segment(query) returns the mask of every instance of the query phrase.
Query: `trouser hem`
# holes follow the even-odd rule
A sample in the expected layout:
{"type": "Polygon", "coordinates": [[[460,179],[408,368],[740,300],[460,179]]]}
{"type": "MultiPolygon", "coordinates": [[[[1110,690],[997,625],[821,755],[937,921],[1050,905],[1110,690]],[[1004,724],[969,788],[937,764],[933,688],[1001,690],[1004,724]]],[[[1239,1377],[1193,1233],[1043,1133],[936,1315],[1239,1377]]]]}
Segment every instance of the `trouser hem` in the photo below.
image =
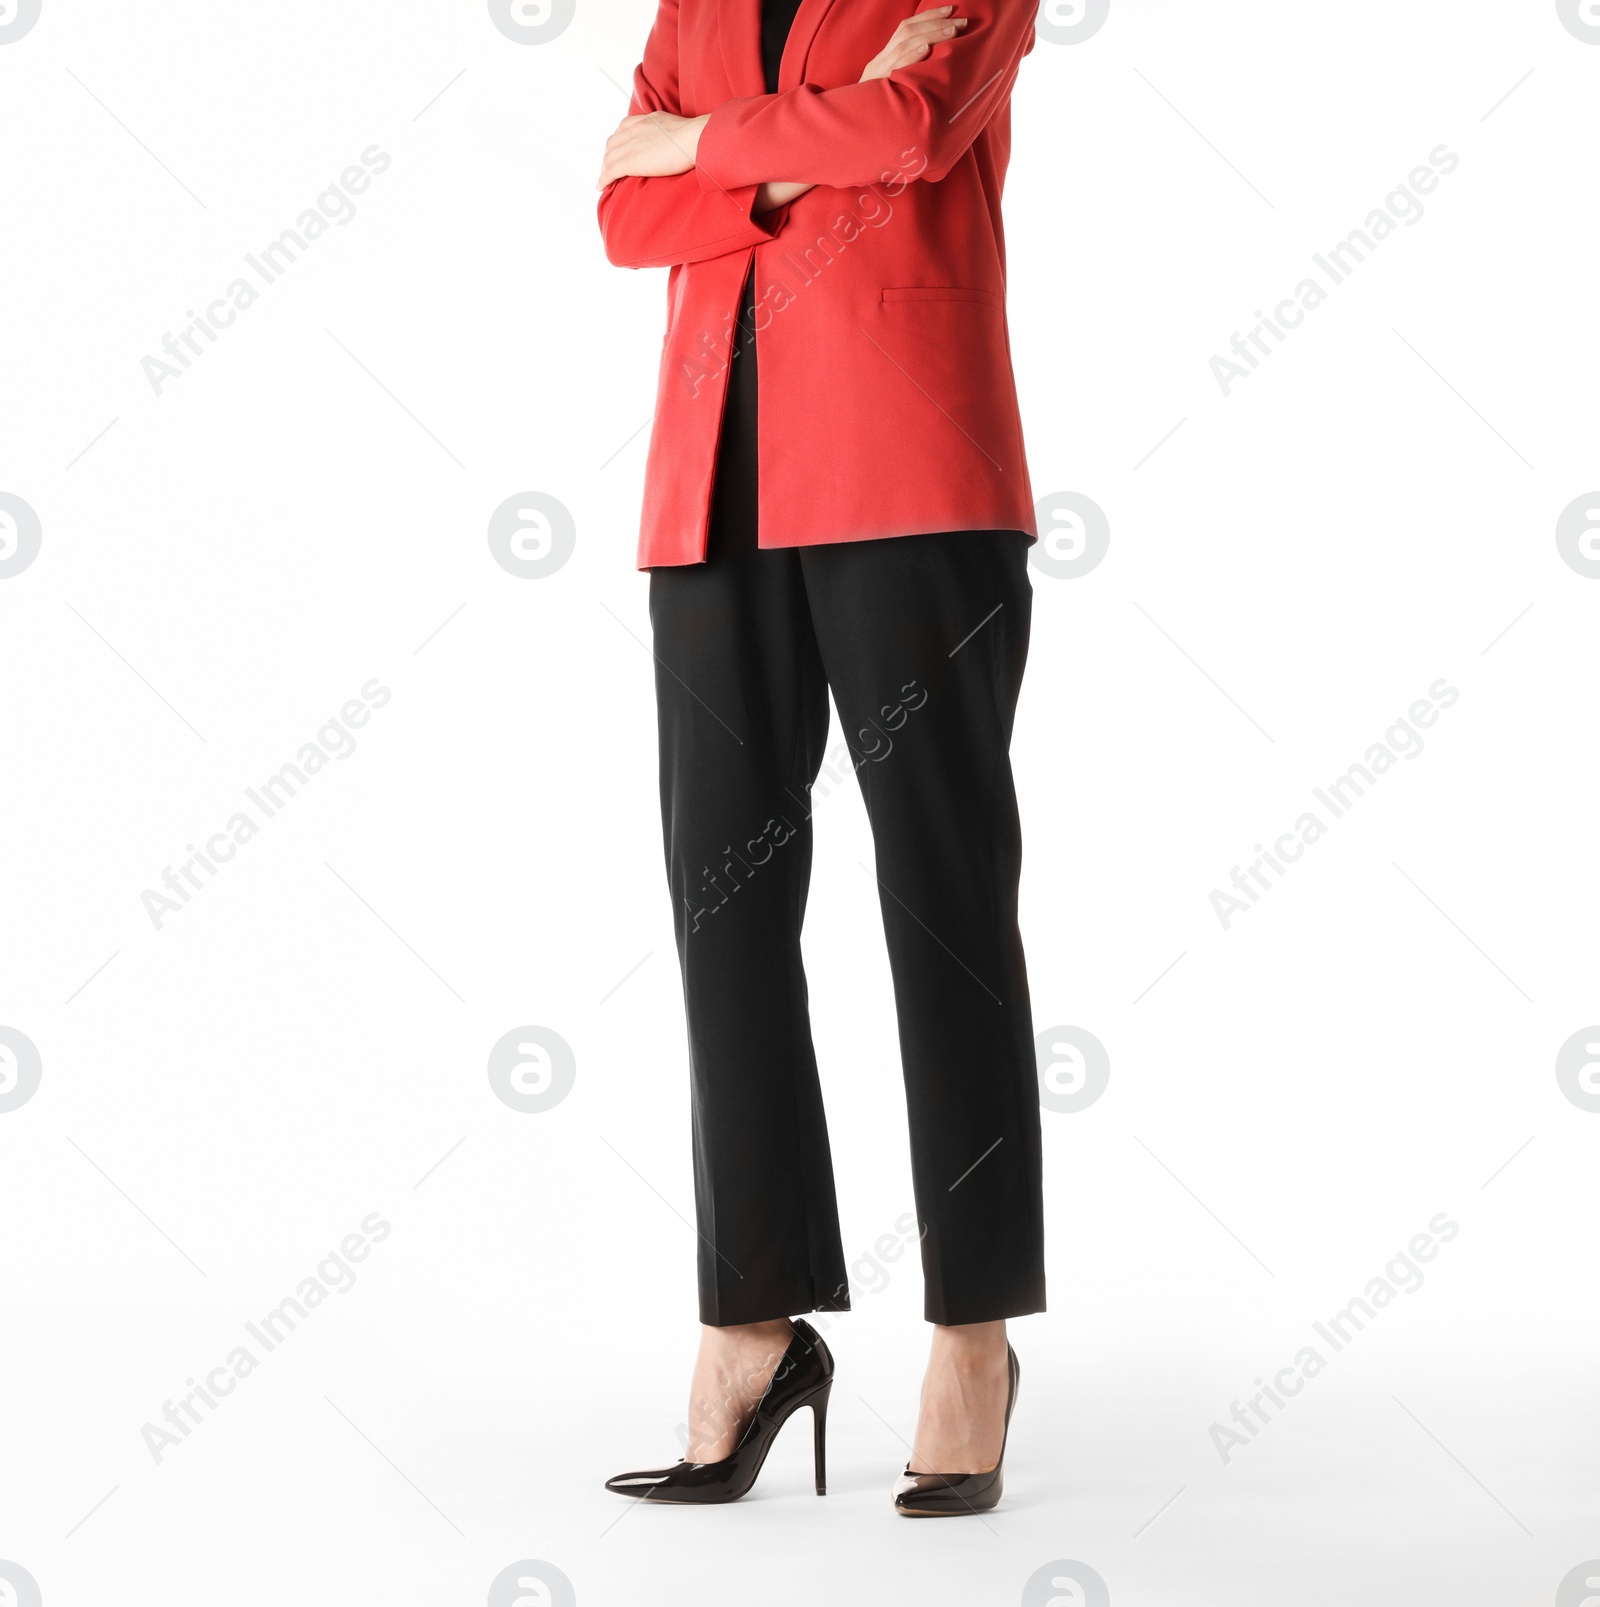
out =
{"type": "Polygon", "coordinates": [[[1010,1319],[1044,1312],[1047,1308],[1043,1287],[1014,1297],[978,1302],[962,1302],[958,1303],[925,1301],[924,1317],[927,1322],[943,1326],[955,1326],[1010,1319]]]}
{"type": "Polygon", "coordinates": [[[738,1302],[725,1302],[712,1308],[703,1303],[700,1308],[700,1321],[704,1326],[725,1327],[777,1320],[813,1312],[847,1313],[851,1308],[848,1296],[818,1300],[814,1295],[808,1294],[787,1302],[781,1295],[769,1298],[753,1298],[738,1302]]]}

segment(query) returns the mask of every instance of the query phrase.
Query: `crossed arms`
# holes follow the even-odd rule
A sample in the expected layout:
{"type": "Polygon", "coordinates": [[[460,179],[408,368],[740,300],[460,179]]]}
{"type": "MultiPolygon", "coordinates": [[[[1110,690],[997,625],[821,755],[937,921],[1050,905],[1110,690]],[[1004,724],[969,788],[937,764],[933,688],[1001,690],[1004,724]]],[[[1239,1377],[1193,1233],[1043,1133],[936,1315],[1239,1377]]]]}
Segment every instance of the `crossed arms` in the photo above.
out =
{"type": "Polygon", "coordinates": [[[828,91],[804,84],[782,93],[729,100],[706,117],[680,115],[677,51],[678,0],[663,0],[634,84],[634,109],[608,140],[601,177],[600,221],[609,259],[620,266],[646,267],[697,261],[758,245],[775,232],[766,217],[818,184],[843,187],[873,183],[902,167],[912,149],[924,163],[920,177],[937,182],[958,162],[1008,93],[1021,58],[1033,46],[1035,5],[1028,0],[966,0],[967,17],[954,18],[954,4],[918,13],[903,21],[857,83],[828,91]]]}

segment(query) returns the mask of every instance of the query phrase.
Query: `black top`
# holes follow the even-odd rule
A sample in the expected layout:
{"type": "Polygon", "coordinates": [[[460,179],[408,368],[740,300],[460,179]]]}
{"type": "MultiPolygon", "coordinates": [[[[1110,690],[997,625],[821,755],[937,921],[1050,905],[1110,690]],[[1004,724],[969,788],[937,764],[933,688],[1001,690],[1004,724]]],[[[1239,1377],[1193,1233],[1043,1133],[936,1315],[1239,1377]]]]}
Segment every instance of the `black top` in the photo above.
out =
{"type": "Polygon", "coordinates": [[[777,92],[780,63],[785,44],[801,0],[762,0],[761,40],[766,89],[769,94],[777,92]]]}
{"type": "MultiPolygon", "coordinates": [[[[717,509],[739,507],[738,519],[757,520],[755,501],[757,477],[759,383],[756,365],[755,334],[756,305],[753,261],[745,282],[730,355],[731,370],[722,413],[716,470],[713,523],[718,524],[717,509]]],[[[761,0],[761,52],[767,93],[776,93],[782,53],[801,0],[761,0]]]]}

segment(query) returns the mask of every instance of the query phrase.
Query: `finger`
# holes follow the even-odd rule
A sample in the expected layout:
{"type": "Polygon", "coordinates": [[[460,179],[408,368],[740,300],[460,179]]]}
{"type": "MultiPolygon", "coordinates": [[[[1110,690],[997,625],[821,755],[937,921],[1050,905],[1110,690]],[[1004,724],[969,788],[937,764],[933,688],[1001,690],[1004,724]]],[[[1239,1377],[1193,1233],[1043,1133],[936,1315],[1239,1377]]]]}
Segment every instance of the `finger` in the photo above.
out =
{"type": "Polygon", "coordinates": [[[891,44],[935,41],[954,37],[966,28],[966,19],[935,18],[929,21],[919,17],[909,24],[903,24],[891,44]]]}
{"type": "Polygon", "coordinates": [[[919,62],[928,56],[934,43],[942,42],[938,40],[914,39],[900,46],[894,51],[891,61],[890,71],[919,62]]]}
{"type": "Polygon", "coordinates": [[[629,165],[627,158],[629,143],[620,137],[615,136],[608,143],[603,157],[601,175],[601,188],[627,174],[629,165]]]}

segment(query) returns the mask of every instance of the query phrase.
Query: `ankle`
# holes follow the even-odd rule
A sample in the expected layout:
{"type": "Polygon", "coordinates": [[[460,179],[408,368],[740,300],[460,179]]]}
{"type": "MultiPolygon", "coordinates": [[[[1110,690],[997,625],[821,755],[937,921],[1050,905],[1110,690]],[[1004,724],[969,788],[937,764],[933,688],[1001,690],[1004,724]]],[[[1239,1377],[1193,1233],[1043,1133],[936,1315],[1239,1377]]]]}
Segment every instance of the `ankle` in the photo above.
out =
{"type": "Polygon", "coordinates": [[[958,1325],[934,1325],[930,1360],[965,1371],[983,1372],[1007,1365],[1009,1349],[1004,1320],[958,1325]]]}
{"type": "Polygon", "coordinates": [[[786,1318],[752,1323],[720,1326],[702,1325],[702,1341],[708,1348],[724,1352],[746,1353],[776,1348],[780,1354],[787,1348],[793,1333],[792,1327],[786,1318]]]}

